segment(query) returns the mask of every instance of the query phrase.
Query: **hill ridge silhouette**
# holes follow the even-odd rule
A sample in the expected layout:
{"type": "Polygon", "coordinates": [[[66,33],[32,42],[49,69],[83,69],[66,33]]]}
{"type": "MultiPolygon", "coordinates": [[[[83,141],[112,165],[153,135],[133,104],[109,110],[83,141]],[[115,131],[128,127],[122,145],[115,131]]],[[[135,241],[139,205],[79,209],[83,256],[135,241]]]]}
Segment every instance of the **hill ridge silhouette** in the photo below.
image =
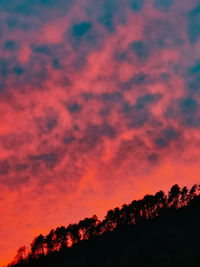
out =
{"type": "MultiPolygon", "coordinates": [[[[156,265],[156,262],[152,265],[148,261],[143,263],[142,259],[137,263],[136,254],[133,265],[122,265],[118,262],[113,265],[114,255],[109,261],[109,248],[112,256],[112,248],[114,243],[115,250],[117,250],[115,240],[118,245],[119,251],[115,251],[120,254],[120,248],[123,252],[123,246],[133,247],[136,251],[142,239],[148,241],[150,232],[154,233],[154,239],[160,231],[156,232],[155,225],[162,228],[165,224],[173,218],[172,229],[178,220],[180,222],[171,233],[170,227],[166,225],[165,230],[169,231],[169,235],[173,233],[175,235],[187,220],[189,229],[183,234],[187,235],[192,229],[195,223],[200,225],[200,214],[198,217],[198,209],[200,212],[200,185],[195,184],[189,189],[185,186],[181,189],[178,184],[174,184],[171,188],[167,195],[161,190],[153,195],[146,194],[141,200],[134,200],[129,204],[124,204],[121,208],[117,207],[108,211],[105,217],[101,222],[96,215],[79,221],[78,223],[70,224],[66,227],[62,226],[53,229],[45,236],[41,234],[35,237],[31,244],[29,250],[25,245],[19,248],[14,261],[8,265],[8,267],[33,266],[67,266],[71,267],[76,266],[92,266],[89,260],[85,262],[77,263],[76,257],[85,253],[84,257],[88,254],[87,247],[89,250],[96,247],[95,254],[99,250],[101,253],[101,246],[106,246],[108,251],[102,251],[102,257],[106,259],[104,263],[97,263],[93,265],[99,266],[193,266],[200,266],[200,260],[198,265],[192,265],[192,262],[188,263],[186,259],[181,265],[175,265],[169,260],[167,256],[162,253],[158,252],[158,255],[151,256],[163,258],[162,265],[156,265]],[[180,216],[183,216],[184,220],[180,221],[180,216]],[[158,222],[162,222],[160,227],[158,222]],[[147,233],[145,238],[144,232],[147,233]],[[193,214],[189,216],[185,214],[193,214]]],[[[158,247],[157,243],[148,245],[158,247]]],[[[169,247],[169,251],[173,247],[173,243],[169,247]]],[[[158,237],[158,242],[162,241],[158,237]]],[[[161,246],[165,246],[163,243],[161,246]]]]}

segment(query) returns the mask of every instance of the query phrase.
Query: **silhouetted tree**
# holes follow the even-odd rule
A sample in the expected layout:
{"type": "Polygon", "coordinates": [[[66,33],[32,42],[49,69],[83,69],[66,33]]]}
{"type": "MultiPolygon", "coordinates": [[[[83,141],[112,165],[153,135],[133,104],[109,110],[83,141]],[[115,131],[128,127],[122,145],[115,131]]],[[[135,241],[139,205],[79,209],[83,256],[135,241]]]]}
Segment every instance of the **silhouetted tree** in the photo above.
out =
{"type": "Polygon", "coordinates": [[[56,242],[56,239],[55,241],[56,235],[55,237],[55,232],[56,231],[52,230],[50,232],[46,237],[44,242],[45,242],[47,250],[47,253],[55,251],[54,250],[56,245],[55,246],[56,242]]]}
{"type": "Polygon", "coordinates": [[[195,198],[196,194],[197,196],[198,185],[196,184],[194,185],[193,185],[189,192],[188,197],[189,201],[190,201],[195,198]]]}
{"type": "Polygon", "coordinates": [[[80,234],[79,229],[80,231],[78,224],[71,224],[67,227],[66,231],[67,229],[67,233],[68,233],[71,240],[72,244],[78,243],[80,240],[81,235],[80,234]]]}
{"type": "Polygon", "coordinates": [[[89,218],[85,218],[85,219],[80,221],[78,225],[79,229],[79,233],[81,230],[81,233],[79,234],[81,234],[83,239],[89,239],[96,234],[95,231],[96,225],[97,227],[98,219],[96,215],[92,216],[94,217],[89,218]]]}
{"type": "Polygon", "coordinates": [[[104,224],[102,220],[102,222],[100,221],[98,221],[96,226],[95,229],[95,235],[98,236],[102,234],[105,230],[104,224]]]}
{"type": "Polygon", "coordinates": [[[143,213],[143,217],[144,219],[148,219],[152,217],[153,212],[155,208],[155,197],[152,195],[148,195],[144,196],[144,197],[142,201],[143,203],[143,209],[142,207],[143,213]]]}
{"type": "Polygon", "coordinates": [[[15,259],[18,261],[16,262],[19,262],[23,261],[27,258],[28,254],[28,248],[25,246],[23,246],[21,247],[17,250],[17,252],[15,259]]]}
{"type": "Polygon", "coordinates": [[[168,195],[168,205],[171,207],[172,206],[176,208],[178,207],[179,201],[179,197],[181,192],[180,187],[176,184],[172,186],[168,195]]]}
{"type": "Polygon", "coordinates": [[[45,239],[43,235],[41,233],[40,235],[36,237],[33,241],[31,245],[31,249],[32,255],[36,256],[40,255],[44,255],[44,249],[45,239]]]}
{"type": "Polygon", "coordinates": [[[187,203],[188,193],[188,189],[186,186],[182,188],[181,193],[181,203],[184,207],[187,203]]]}
{"type": "Polygon", "coordinates": [[[111,231],[115,228],[114,217],[115,219],[114,210],[109,210],[107,213],[103,222],[104,222],[104,225],[105,231],[111,231]]]}
{"type": "Polygon", "coordinates": [[[122,207],[121,212],[121,218],[119,218],[118,226],[122,227],[120,226],[124,225],[128,225],[132,223],[132,218],[133,220],[131,210],[131,205],[124,204],[122,207]]]}
{"type": "Polygon", "coordinates": [[[139,201],[133,201],[132,204],[132,209],[134,218],[134,222],[135,224],[141,221],[142,215],[143,215],[142,206],[142,200],[137,200],[139,201]]]}
{"type": "Polygon", "coordinates": [[[165,196],[164,192],[160,190],[160,191],[156,193],[154,197],[155,201],[156,208],[154,214],[155,216],[159,216],[157,215],[160,214],[160,212],[166,210],[167,206],[166,196],[165,196]]]}
{"type": "Polygon", "coordinates": [[[67,229],[63,226],[60,227],[59,227],[55,230],[56,242],[57,246],[61,248],[63,248],[67,246],[67,233],[68,233],[67,229]]]}

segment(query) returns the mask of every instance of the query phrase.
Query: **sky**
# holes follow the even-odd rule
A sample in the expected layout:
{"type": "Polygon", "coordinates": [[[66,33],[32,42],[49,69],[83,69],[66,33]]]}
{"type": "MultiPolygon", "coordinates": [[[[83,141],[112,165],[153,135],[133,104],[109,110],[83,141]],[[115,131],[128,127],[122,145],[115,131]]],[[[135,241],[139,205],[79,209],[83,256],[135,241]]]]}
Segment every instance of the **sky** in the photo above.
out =
{"type": "Polygon", "coordinates": [[[162,188],[166,192],[175,183],[188,186],[199,182],[200,158],[200,0],[194,0],[28,0],[0,0],[0,191],[0,265],[8,263],[15,255],[16,251],[20,246],[29,244],[35,236],[41,233],[46,234],[53,228],[78,221],[85,217],[95,214],[102,219],[107,210],[139,198],[148,193],[154,193],[162,188]]]}

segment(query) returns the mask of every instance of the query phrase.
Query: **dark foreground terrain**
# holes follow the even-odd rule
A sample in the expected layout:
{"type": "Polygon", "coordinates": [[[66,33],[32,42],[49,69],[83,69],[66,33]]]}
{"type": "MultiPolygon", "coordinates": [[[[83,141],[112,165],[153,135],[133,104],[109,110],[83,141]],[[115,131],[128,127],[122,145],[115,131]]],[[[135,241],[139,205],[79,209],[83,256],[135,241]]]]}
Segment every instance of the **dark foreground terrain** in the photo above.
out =
{"type": "Polygon", "coordinates": [[[21,267],[43,266],[52,267],[117,267],[145,267],[149,266],[170,267],[195,267],[200,266],[200,205],[199,186],[195,186],[189,191],[183,188],[182,191],[176,184],[166,197],[160,190],[155,196],[149,195],[138,201],[134,201],[128,205],[124,205],[121,209],[117,208],[108,212],[103,222],[98,221],[95,216],[90,219],[90,223],[87,227],[84,223],[86,219],[76,224],[78,231],[72,234],[72,224],[67,228],[61,227],[51,231],[52,235],[51,243],[49,241],[49,235],[44,238],[42,242],[36,242],[38,237],[33,241],[28,257],[25,253],[25,248],[18,252],[17,258],[18,263],[9,266],[21,267]],[[66,230],[64,235],[64,239],[60,238],[58,233],[61,228],[66,230]],[[70,239],[73,245],[67,246],[70,239]],[[71,228],[71,237],[68,233],[71,228]],[[60,241],[60,248],[57,247],[60,241]]]}

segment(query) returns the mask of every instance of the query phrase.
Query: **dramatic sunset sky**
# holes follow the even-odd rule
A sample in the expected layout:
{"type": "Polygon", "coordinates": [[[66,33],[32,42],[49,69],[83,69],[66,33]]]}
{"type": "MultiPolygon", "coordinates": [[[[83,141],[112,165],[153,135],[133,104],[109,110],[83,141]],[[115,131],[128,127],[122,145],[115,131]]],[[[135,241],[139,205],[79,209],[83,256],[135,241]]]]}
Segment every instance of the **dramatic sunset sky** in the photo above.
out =
{"type": "Polygon", "coordinates": [[[147,193],[154,193],[160,189],[167,191],[173,184],[190,185],[199,182],[200,170],[200,0],[0,0],[0,191],[0,266],[12,260],[19,246],[28,245],[36,234],[47,234],[50,229],[78,221],[82,218],[96,214],[102,219],[107,210],[141,197],[147,193]]]}

